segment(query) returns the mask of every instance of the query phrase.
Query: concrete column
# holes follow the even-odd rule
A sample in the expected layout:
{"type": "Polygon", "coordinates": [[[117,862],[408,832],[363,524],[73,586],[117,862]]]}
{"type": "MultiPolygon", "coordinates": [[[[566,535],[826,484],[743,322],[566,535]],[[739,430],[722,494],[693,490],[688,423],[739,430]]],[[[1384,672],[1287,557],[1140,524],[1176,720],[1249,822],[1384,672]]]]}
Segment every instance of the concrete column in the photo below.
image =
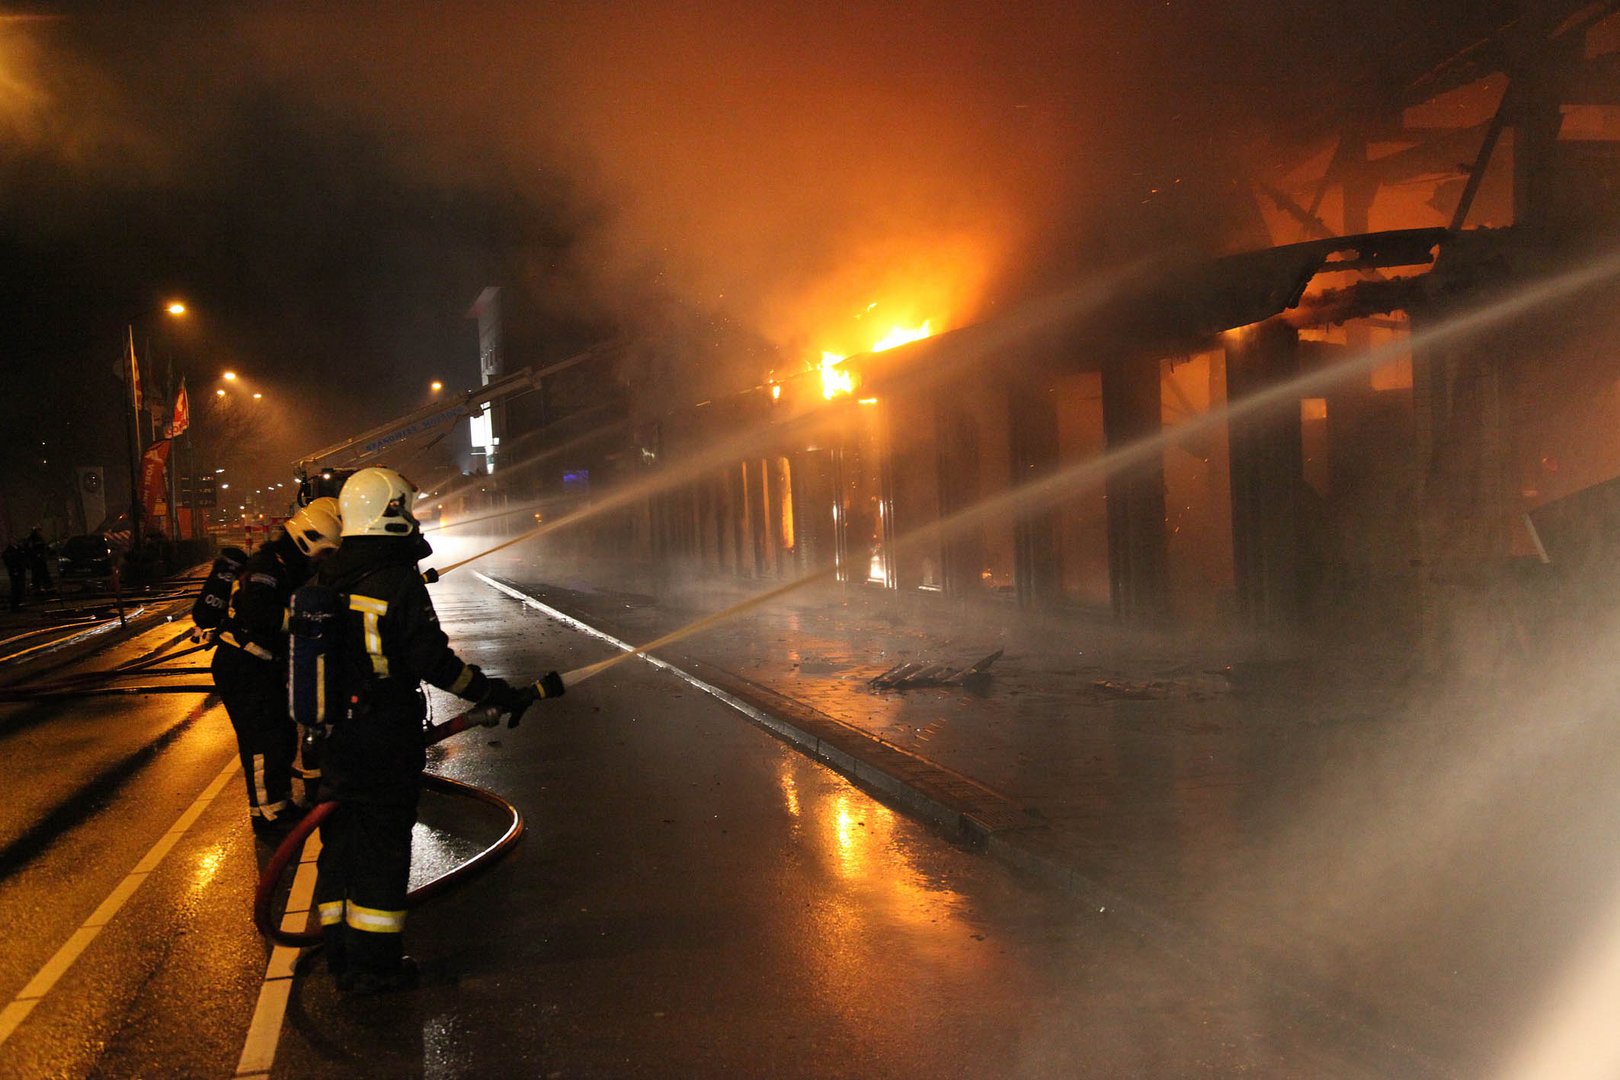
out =
{"type": "Polygon", "coordinates": [[[752,531],[755,550],[755,560],[758,576],[775,576],[778,572],[774,534],[774,519],[775,508],[771,496],[770,467],[768,458],[759,458],[745,462],[745,469],[749,474],[750,502],[755,508],[752,531]]]}
{"type": "MultiPolygon", "coordinates": [[[[1009,396],[1009,420],[1014,486],[1032,483],[1051,475],[1059,466],[1057,419],[1053,394],[1043,384],[1015,386],[1009,396]]],[[[1018,602],[1021,607],[1043,607],[1055,602],[1060,594],[1057,544],[1058,512],[1050,506],[1025,512],[1014,523],[1014,577],[1018,602]]]]}
{"type": "MultiPolygon", "coordinates": [[[[1162,455],[1154,455],[1151,462],[1110,470],[1106,482],[1108,543],[1112,602],[1116,619],[1130,623],[1160,623],[1168,614],[1167,541],[1164,497],[1165,485],[1162,455]]],[[[1110,452],[1159,434],[1162,428],[1161,388],[1158,358],[1123,361],[1104,367],[1102,374],[1103,417],[1106,446],[1110,452]]]]}
{"type": "MultiPolygon", "coordinates": [[[[1310,571],[1303,548],[1301,504],[1304,484],[1299,398],[1290,394],[1271,407],[1232,422],[1229,433],[1234,569],[1240,611],[1253,629],[1288,632],[1297,628],[1304,618],[1304,575],[1310,571]]],[[[1298,372],[1298,333],[1282,323],[1270,322],[1227,334],[1227,394],[1233,405],[1295,377],[1298,372]]]]}
{"type": "MultiPolygon", "coordinates": [[[[1515,349],[1511,330],[1494,336],[1488,345],[1476,340],[1414,348],[1415,418],[1422,489],[1419,523],[1419,658],[1429,671],[1457,667],[1487,671],[1496,662],[1494,636],[1503,618],[1494,598],[1498,577],[1507,564],[1511,543],[1507,525],[1518,504],[1512,477],[1511,439],[1504,414],[1503,359],[1515,349]]],[[[1445,313],[1432,311],[1413,315],[1414,330],[1445,313]]]]}

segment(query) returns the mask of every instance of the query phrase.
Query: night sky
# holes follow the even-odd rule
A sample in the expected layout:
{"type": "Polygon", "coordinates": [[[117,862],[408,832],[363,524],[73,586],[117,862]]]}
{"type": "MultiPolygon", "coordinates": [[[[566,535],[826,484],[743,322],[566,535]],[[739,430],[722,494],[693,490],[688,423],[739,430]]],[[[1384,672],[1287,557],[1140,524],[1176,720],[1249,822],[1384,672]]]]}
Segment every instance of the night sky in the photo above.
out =
{"type": "Polygon", "coordinates": [[[702,390],[757,376],[757,356],[864,350],[876,320],[958,326],[1093,266],[1167,244],[1219,251],[1263,244],[1245,178],[1264,157],[1307,149],[1350,110],[1390,101],[1432,64],[1511,16],[1511,6],[1406,0],[1343,5],[1278,1],[760,5],[728,1],[702,4],[76,4],[0,6],[0,419],[6,431],[0,494],[13,527],[39,515],[55,469],[101,462],[117,486],[123,470],[122,386],[113,375],[128,320],[177,295],[194,310],[183,326],[146,315],[137,326],[163,368],[187,371],[198,402],[227,365],[254,379],[275,407],[258,463],[265,481],[286,478],[293,457],[424,403],[431,378],[459,388],[476,382],[476,337],[466,309],[485,284],[505,288],[514,366],[556,359],[615,335],[651,342],[702,390]]]}

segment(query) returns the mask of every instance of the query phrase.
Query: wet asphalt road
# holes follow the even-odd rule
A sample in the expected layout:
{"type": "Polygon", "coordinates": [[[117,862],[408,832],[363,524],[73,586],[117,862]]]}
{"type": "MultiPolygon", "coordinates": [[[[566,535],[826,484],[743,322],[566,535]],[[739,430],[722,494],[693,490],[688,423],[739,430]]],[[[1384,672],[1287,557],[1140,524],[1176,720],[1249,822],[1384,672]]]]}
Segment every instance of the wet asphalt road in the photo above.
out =
{"type": "MultiPolygon", "coordinates": [[[[523,810],[530,831],[512,857],[412,914],[406,935],[426,977],[415,993],[359,1001],[338,996],[315,959],[294,984],[272,1067],[272,1076],[626,1076],[983,1077],[1371,1076],[1359,1031],[1315,1029],[1274,986],[1188,961],[1066,897],[1018,880],[1000,865],[931,834],[667,673],[629,662],[533,710],[518,729],[471,733],[434,751],[434,770],[501,793],[523,810]]],[[[231,778],[0,1046],[0,1076],[233,1075],[263,977],[267,951],[248,923],[258,857],[246,826],[239,775],[231,778]]],[[[233,759],[224,712],[190,697],[161,696],[0,708],[0,747],[10,768],[0,818],[1,1003],[11,1003],[79,930],[233,759]]],[[[512,677],[577,667],[608,651],[458,574],[434,587],[442,621],[466,658],[512,677]]],[[[457,858],[501,827],[488,809],[433,796],[417,832],[419,872],[457,858]]],[[[456,712],[455,702],[435,694],[437,718],[456,712]]]]}

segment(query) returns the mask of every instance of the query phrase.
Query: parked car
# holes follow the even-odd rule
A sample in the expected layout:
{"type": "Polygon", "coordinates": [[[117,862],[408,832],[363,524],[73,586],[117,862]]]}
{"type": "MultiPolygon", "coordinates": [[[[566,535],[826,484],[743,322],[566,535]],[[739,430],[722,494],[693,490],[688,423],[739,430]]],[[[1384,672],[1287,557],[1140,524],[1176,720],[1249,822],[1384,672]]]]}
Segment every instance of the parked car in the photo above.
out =
{"type": "Polygon", "coordinates": [[[59,548],[57,560],[59,577],[65,580],[93,581],[110,579],[114,571],[116,557],[112,543],[104,535],[79,535],[65,540],[59,548]]]}

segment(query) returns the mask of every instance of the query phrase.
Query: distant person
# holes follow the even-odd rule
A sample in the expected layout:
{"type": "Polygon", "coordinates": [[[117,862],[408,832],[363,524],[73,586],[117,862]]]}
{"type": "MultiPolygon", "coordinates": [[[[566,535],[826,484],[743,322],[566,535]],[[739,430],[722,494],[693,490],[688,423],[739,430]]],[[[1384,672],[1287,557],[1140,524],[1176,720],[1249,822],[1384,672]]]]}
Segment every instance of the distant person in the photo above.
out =
{"type": "Polygon", "coordinates": [[[26,589],[26,582],[29,557],[23,546],[13,540],[4,548],[3,559],[10,581],[10,610],[15,611],[20,610],[26,589]]]}
{"type": "Polygon", "coordinates": [[[28,566],[32,575],[33,589],[36,595],[50,592],[52,585],[48,565],[50,549],[37,526],[30,533],[25,543],[28,566]]]}
{"type": "Polygon", "coordinates": [[[288,709],[287,680],[288,651],[287,618],[290,595],[311,577],[319,560],[337,548],[341,528],[335,498],[319,498],[301,509],[286,522],[284,530],[248,557],[232,585],[227,606],[216,636],[217,647],[211,666],[215,684],[236,734],[246,782],[251,825],[259,839],[278,842],[307,809],[314,792],[306,791],[303,774],[295,772],[299,736],[288,709]]]}
{"type": "MultiPolygon", "coordinates": [[[[331,724],[322,754],[324,786],[339,807],[324,822],[315,895],[328,963],[340,991],[363,994],[409,990],[418,983],[416,964],[402,952],[413,832],[425,759],[423,681],[462,698],[519,715],[537,696],[489,676],[458,658],[440,626],[417,564],[430,551],[411,513],[417,490],[395,470],[368,467],[351,476],[340,492],[343,539],[336,555],[321,565],[316,582],[339,595],[338,628],[328,661],[335,673],[335,700],[344,703],[344,713],[331,724]]],[[[539,696],[561,695],[563,681],[552,671],[536,684],[539,696]]]]}

